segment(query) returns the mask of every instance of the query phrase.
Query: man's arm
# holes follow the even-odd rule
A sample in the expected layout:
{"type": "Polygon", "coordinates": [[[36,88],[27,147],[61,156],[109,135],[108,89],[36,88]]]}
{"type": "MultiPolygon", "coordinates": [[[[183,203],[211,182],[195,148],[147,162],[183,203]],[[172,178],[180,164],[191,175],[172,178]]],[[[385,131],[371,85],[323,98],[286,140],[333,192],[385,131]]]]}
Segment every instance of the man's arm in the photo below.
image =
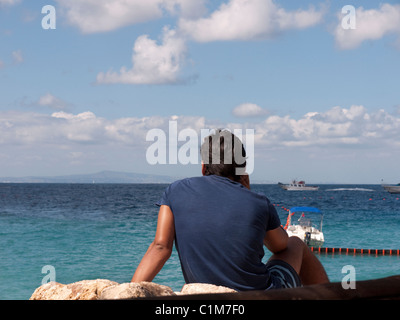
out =
{"type": "Polygon", "coordinates": [[[136,270],[131,282],[137,282],[146,281],[151,282],[161,269],[169,258],[172,252],[174,239],[175,235],[174,220],[173,214],[170,208],[163,204],[160,208],[158,218],[156,235],[154,240],[149,247],[136,270]]]}
{"type": "Polygon", "coordinates": [[[282,251],[286,249],[288,244],[288,236],[286,232],[282,227],[278,227],[278,228],[267,231],[265,236],[264,239],[264,245],[273,253],[277,253],[282,251]]]}

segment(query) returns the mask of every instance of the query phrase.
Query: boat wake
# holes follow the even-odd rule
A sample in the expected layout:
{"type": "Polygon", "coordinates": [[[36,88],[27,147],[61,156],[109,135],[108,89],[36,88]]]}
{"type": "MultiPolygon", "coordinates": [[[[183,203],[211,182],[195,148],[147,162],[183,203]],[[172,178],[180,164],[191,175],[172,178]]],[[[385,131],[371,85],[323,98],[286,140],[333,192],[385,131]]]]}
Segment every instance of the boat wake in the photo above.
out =
{"type": "Polygon", "coordinates": [[[362,188],[336,188],[334,189],[328,189],[325,191],[358,191],[371,192],[376,191],[372,189],[362,188]]]}

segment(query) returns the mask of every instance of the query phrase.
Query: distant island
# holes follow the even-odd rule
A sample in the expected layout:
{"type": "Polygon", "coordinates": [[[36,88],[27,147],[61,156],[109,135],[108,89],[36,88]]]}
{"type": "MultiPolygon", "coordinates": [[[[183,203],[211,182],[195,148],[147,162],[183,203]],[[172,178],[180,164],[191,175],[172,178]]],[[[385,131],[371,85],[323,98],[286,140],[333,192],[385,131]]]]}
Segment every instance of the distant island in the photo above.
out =
{"type": "Polygon", "coordinates": [[[176,177],[149,174],[133,173],[110,171],[102,171],[91,174],[82,174],[59,176],[46,177],[38,176],[16,177],[0,177],[0,183],[170,183],[180,178],[176,177]]]}
{"type": "MultiPolygon", "coordinates": [[[[168,184],[185,177],[183,177],[160,175],[136,173],[122,172],[104,170],[100,172],[89,174],[81,174],[57,176],[37,176],[15,177],[0,177],[0,183],[86,183],[157,183],[161,184],[163,183],[168,184]]],[[[252,184],[274,184],[274,182],[267,180],[254,179],[251,180],[252,184]]]]}

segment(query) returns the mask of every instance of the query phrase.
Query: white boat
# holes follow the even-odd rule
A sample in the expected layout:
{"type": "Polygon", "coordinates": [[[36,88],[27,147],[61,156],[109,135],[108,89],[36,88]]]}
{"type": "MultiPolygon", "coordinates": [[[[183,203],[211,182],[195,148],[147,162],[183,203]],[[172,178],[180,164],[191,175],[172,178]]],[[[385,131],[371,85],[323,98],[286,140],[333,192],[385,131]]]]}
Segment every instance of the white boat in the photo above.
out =
{"type": "Polygon", "coordinates": [[[307,245],[315,247],[322,246],[324,242],[324,235],[322,231],[323,215],[318,208],[310,207],[292,207],[289,211],[286,224],[284,228],[289,236],[296,236],[303,240],[307,245]],[[296,221],[294,218],[295,213],[299,217],[296,221]]]}
{"type": "Polygon", "coordinates": [[[294,191],[315,191],[319,190],[319,186],[307,186],[304,181],[298,181],[294,180],[289,184],[284,184],[279,182],[278,185],[285,190],[294,191]]]}
{"type": "Polygon", "coordinates": [[[390,193],[395,194],[400,194],[400,183],[396,185],[383,185],[383,188],[390,193]]]}

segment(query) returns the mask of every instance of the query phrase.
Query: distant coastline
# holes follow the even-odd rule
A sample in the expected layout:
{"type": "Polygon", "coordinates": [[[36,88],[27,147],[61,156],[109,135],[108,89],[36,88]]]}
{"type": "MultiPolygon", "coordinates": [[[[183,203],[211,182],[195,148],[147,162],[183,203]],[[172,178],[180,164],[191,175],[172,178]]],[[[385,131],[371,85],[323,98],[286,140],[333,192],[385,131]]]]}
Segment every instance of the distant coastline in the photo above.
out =
{"type": "MultiPolygon", "coordinates": [[[[11,183],[49,183],[94,184],[108,183],[121,184],[169,184],[177,180],[185,178],[186,177],[138,173],[122,172],[105,170],[99,172],[88,174],[78,174],[54,176],[36,176],[14,177],[0,177],[0,184],[11,183]]],[[[383,183],[348,183],[326,182],[313,182],[313,184],[320,185],[340,185],[344,186],[349,185],[349,186],[360,185],[358,186],[367,185],[378,185],[383,183]]],[[[263,179],[251,179],[251,184],[277,184],[277,182],[263,179]]]]}
{"type": "Polygon", "coordinates": [[[82,174],[58,176],[38,176],[16,177],[0,177],[0,183],[81,183],[85,184],[100,183],[170,183],[180,178],[179,177],[134,173],[110,171],[102,171],[91,174],[82,174]]]}
{"type": "MultiPolygon", "coordinates": [[[[80,174],[56,176],[36,176],[14,177],[0,177],[0,184],[3,183],[79,183],[85,184],[100,183],[117,183],[125,184],[123,183],[144,184],[168,184],[185,177],[149,174],[124,172],[106,170],[95,173],[87,174],[80,174]]],[[[253,180],[253,184],[275,184],[275,182],[264,180],[253,180]]]]}

